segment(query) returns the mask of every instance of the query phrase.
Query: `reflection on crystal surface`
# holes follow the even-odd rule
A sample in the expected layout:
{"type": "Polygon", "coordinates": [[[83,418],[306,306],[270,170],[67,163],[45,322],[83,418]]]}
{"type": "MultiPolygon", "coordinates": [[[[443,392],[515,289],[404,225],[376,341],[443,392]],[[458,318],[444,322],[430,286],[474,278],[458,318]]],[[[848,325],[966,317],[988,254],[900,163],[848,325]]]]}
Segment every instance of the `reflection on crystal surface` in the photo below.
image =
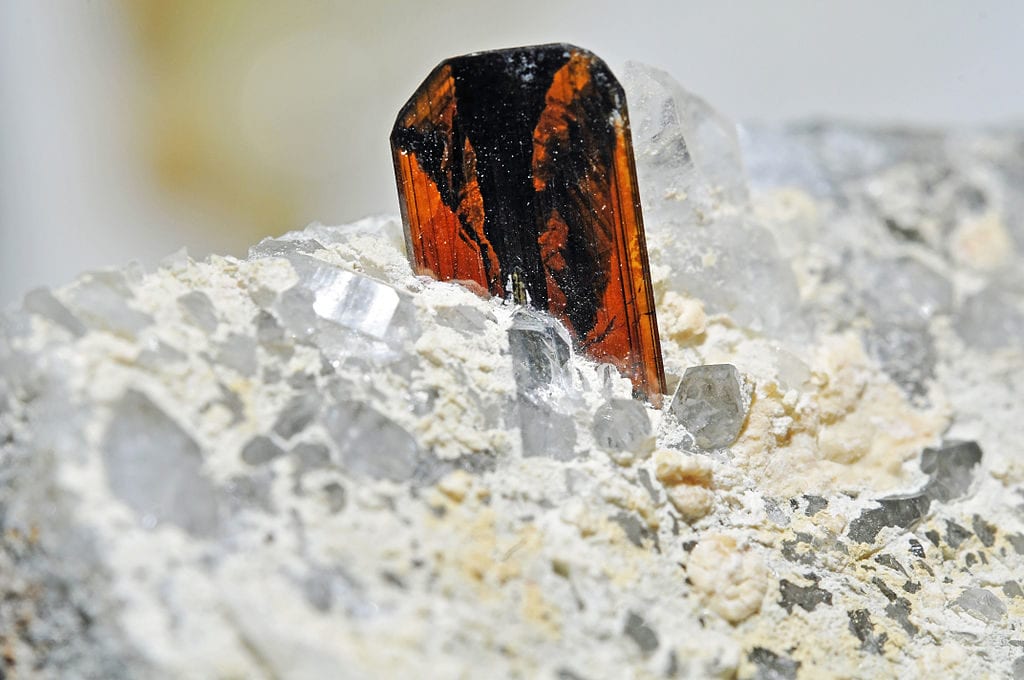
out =
{"type": "Polygon", "coordinates": [[[249,258],[254,259],[266,257],[286,257],[298,253],[312,253],[323,248],[322,244],[314,239],[297,239],[265,238],[257,244],[249,248],[249,258]]]}
{"type": "Polygon", "coordinates": [[[414,306],[408,295],[391,286],[371,278],[302,254],[293,254],[288,258],[299,278],[298,284],[278,295],[272,309],[283,323],[297,338],[314,342],[331,358],[351,356],[374,361],[388,361],[396,359],[420,332],[414,306]]]}

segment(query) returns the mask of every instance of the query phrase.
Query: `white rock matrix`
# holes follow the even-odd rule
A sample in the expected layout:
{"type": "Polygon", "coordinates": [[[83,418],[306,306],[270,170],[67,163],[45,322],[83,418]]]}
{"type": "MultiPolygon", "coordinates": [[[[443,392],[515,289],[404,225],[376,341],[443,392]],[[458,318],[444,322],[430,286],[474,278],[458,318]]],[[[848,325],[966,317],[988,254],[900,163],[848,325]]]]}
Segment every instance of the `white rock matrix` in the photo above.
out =
{"type": "Polygon", "coordinates": [[[860,128],[829,124],[740,130],[659,71],[632,64],[625,72],[666,369],[677,398],[658,410],[631,399],[629,383],[613,369],[571,352],[564,330],[547,317],[411,274],[396,218],[373,218],[342,227],[315,225],[254,246],[248,258],[171,256],[154,272],[135,267],[88,273],[61,289],[32,291],[0,320],[0,672],[4,678],[727,678],[1024,677],[1024,130],[934,131],[860,128]]]}

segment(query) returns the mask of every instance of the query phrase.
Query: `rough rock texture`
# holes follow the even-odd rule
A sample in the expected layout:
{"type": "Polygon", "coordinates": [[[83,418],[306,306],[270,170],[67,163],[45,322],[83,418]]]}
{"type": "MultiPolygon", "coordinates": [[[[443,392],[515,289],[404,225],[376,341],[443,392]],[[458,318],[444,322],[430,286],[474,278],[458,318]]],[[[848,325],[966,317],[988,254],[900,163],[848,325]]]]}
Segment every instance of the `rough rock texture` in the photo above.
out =
{"type": "Polygon", "coordinates": [[[637,66],[626,71],[669,387],[695,365],[732,364],[752,392],[735,442],[706,453],[678,420],[631,400],[629,381],[568,349],[550,320],[409,273],[397,220],[380,217],[341,227],[316,226],[256,245],[248,259],[171,257],[155,272],[130,268],[87,274],[60,290],[32,292],[0,322],[0,667],[7,678],[646,677],[1020,677],[1024,671],[1024,460],[1020,424],[1024,419],[1024,262],[1024,134],[1014,130],[949,133],[826,126],[735,131],[729,122],[660,73],[637,66]]]}

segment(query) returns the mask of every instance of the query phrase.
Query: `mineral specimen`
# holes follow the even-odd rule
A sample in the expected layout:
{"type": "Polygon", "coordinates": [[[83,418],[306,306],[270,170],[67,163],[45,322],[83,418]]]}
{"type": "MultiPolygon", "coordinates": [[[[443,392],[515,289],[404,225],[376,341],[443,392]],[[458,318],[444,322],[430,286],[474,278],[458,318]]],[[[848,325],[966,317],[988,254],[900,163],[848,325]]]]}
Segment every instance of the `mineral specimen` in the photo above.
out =
{"type": "Polygon", "coordinates": [[[574,46],[558,44],[477,53],[449,59],[437,66],[397,116],[391,140],[409,254],[417,270],[440,279],[473,282],[486,292],[549,312],[565,323],[582,349],[595,358],[617,364],[645,397],[659,404],[665,385],[625,99],[621,88],[605,64],[593,54],[574,46]]]}
{"type": "Polygon", "coordinates": [[[694,436],[696,444],[701,448],[707,450],[727,447],[735,441],[745,422],[750,402],[750,395],[735,365],[724,364],[697,366],[687,368],[676,390],[668,411],[694,436]]]}
{"type": "Polygon", "coordinates": [[[347,677],[464,677],[615,678],[1020,677],[1024,672],[1020,632],[1024,543],[1020,425],[1024,418],[1024,349],[1021,345],[1024,135],[1014,129],[943,133],[817,125],[739,131],[664,75],[637,66],[626,71],[635,136],[666,370],[681,392],[670,409],[631,399],[632,381],[574,348],[567,327],[552,315],[415,274],[403,249],[402,221],[384,216],[338,227],[317,224],[255,245],[248,258],[175,256],[148,273],[137,268],[88,274],[59,289],[34,291],[0,320],[0,674],[9,678],[347,677]],[[697,450],[720,436],[723,449],[697,450]]]}

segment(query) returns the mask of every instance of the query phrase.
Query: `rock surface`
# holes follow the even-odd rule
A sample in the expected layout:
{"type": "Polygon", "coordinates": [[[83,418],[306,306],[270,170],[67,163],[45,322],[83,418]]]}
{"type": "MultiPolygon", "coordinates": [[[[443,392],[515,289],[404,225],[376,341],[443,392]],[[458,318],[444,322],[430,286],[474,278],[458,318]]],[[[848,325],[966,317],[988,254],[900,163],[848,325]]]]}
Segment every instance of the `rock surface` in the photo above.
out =
{"type": "Polygon", "coordinates": [[[1019,424],[1024,421],[1024,190],[1024,133],[1014,130],[944,133],[825,125],[735,130],[731,123],[662,74],[636,65],[626,73],[669,386],[698,366],[732,364],[741,393],[726,392],[728,441],[702,448],[700,427],[630,399],[629,380],[571,350],[552,321],[410,273],[397,219],[375,218],[340,227],[315,226],[255,245],[248,259],[174,257],[151,273],[130,268],[87,274],[57,291],[35,291],[0,320],[0,667],[5,678],[211,678],[438,677],[650,678],[1019,677],[1024,667],[1024,463],[1019,424]]]}

